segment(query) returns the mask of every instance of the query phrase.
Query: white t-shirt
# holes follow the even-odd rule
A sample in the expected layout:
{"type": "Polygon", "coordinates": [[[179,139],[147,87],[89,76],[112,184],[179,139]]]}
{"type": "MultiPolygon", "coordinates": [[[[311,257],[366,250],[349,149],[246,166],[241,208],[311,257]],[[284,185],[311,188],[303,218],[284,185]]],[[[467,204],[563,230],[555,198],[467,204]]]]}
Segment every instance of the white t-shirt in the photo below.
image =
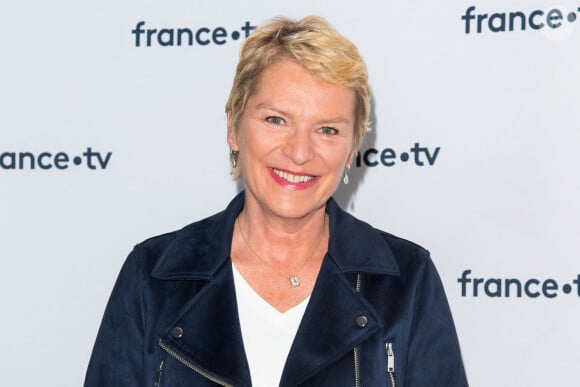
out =
{"type": "Polygon", "coordinates": [[[290,349],[308,302],[309,297],[296,306],[282,314],[268,303],[253,290],[233,264],[234,281],[243,341],[246,355],[249,365],[253,387],[270,387],[279,386],[281,376],[290,349]]]}

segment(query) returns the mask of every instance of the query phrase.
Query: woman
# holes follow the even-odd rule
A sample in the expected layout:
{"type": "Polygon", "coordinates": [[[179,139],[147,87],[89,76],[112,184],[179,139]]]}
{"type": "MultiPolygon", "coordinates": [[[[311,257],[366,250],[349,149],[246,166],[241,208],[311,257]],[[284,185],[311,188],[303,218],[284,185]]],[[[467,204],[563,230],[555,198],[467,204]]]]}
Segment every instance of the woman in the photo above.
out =
{"type": "Polygon", "coordinates": [[[279,18],[256,30],[245,42],[226,109],[233,175],[243,177],[245,189],[224,211],[172,233],[152,238],[137,246],[126,261],[109,301],[88,368],[85,386],[370,386],[444,387],[467,386],[453,323],[441,283],[426,249],[376,229],[343,212],[331,197],[340,182],[348,183],[348,168],[367,128],[370,103],[366,67],[355,46],[320,18],[309,17],[297,22],[279,18]]]}

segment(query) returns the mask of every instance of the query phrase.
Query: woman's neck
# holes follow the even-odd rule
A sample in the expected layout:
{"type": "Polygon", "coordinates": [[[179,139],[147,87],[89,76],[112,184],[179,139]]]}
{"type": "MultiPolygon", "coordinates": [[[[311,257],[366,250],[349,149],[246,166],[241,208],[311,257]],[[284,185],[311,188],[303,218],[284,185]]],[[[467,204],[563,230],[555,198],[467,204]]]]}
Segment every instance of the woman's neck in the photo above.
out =
{"type": "Polygon", "coordinates": [[[321,246],[326,250],[328,239],[328,235],[325,208],[321,208],[302,218],[285,218],[264,210],[258,206],[247,203],[239,216],[239,220],[244,233],[252,249],[265,260],[269,260],[274,264],[282,264],[287,261],[291,268],[301,262],[321,246]]]}

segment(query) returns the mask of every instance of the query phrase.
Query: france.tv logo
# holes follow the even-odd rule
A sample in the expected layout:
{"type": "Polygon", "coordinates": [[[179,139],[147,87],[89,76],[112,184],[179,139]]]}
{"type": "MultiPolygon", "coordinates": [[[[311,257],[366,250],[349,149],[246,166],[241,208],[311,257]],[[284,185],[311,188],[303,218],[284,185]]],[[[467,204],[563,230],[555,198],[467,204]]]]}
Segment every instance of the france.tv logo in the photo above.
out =
{"type": "Polygon", "coordinates": [[[461,18],[464,24],[465,35],[475,33],[480,34],[490,32],[494,33],[533,30],[542,30],[546,32],[564,30],[572,28],[579,18],[580,14],[580,7],[576,7],[576,10],[568,10],[563,7],[544,10],[538,9],[529,12],[521,11],[497,12],[478,11],[474,5],[467,8],[461,18]]]}
{"type": "Polygon", "coordinates": [[[91,170],[105,170],[109,165],[112,156],[112,152],[104,152],[96,151],[91,147],[87,147],[85,150],[74,155],[63,151],[55,152],[46,151],[36,152],[25,151],[17,152],[0,152],[0,170],[12,171],[19,170],[66,170],[74,166],[91,170]]]}
{"type": "Polygon", "coordinates": [[[571,280],[562,282],[552,278],[524,278],[526,279],[511,277],[487,277],[474,276],[471,269],[465,269],[457,280],[460,285],[462,297],[484,298],[532,298],[530,299],[543,298],[552,299],[564,295],[575,295],[580,298],[580,274],[576,274],[572,276],[571,280]]]}
{"type": "Polygon", "coordinates": [[[145,21],[139,21],[131,32],[134,37],[134,43],[135,47],[146,47],[159,46],[164,47],[193,46],[223,45],[229,42],[237,40],[241,38],[247,38],[256,27],[251,22],[246,21],[239,26],[232,29],[228,29],[222,26],[217,26],[211,27],[205,26],[193,28],[185,27],[165,27],[161,28],[147,26],[145,21]]]}
{"type": "Polygon", "coordinates": [[[354,161],[354,167],[360,167],[364,166],[369,167],[391,167],[405,163],[412,165],[421,167],[426,166],[434,166],[440,153],[441,146],[432,147],[424,146],[419,142],[415,142],[413,146],[399,151],[393,148],[387,147],[382,149],[378,149],[373,147],[365,149],[361,149],[356,155],[354,161]]]}

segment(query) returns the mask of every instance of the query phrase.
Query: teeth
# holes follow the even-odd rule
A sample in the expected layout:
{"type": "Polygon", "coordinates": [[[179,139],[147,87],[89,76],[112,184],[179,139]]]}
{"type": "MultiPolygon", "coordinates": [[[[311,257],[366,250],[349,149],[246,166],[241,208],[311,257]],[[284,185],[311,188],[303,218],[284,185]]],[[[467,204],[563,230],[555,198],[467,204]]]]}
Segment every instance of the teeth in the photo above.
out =
{"type": "Polygon", "coordinates": [[[283,179],[292,183],[301,183],[308,182],[314,179],[314,177],[313,176],[301,175],[296,175],[275,169],[273,169],[273,170],[275,174],[283,179]]]}

